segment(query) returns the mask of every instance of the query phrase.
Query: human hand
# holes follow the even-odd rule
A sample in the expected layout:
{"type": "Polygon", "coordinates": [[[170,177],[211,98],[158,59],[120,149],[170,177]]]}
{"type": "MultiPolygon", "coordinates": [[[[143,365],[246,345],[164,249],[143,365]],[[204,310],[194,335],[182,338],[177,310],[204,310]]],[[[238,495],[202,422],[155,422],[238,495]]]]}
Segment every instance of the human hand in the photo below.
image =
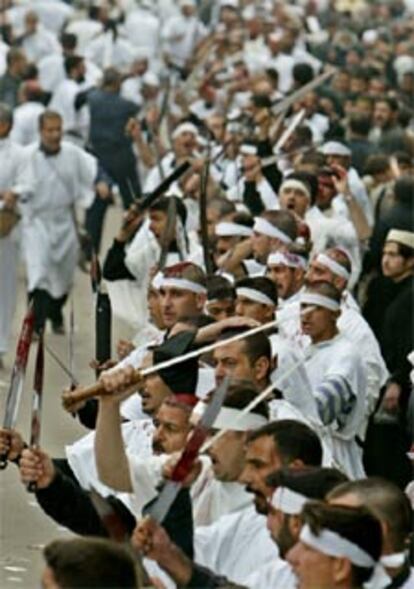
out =
{"type": "Polygon", "coordinates": [[[135,348],[135,346],[131,341],[120,339],[117,344],[117,354],[119,359],[121,360],[128,356],[135,348]]]}
{"type": "Polygon", "coordinates": [[[22,436],[16,431],[11,429],[0,428],[0,455],[7,456],[7,459],[12,461],[17,459],[21,454],[25,446],[22,436]]]}
{"type": "Polygon", "coordinates": [[[26,449],[23,450],[19,465],[21,481],[26,485],[35,482],[37,489],[43,489],[48,487],[52,482],[56,475],[56,470],[48,454],[39,449],[26,449]]]}

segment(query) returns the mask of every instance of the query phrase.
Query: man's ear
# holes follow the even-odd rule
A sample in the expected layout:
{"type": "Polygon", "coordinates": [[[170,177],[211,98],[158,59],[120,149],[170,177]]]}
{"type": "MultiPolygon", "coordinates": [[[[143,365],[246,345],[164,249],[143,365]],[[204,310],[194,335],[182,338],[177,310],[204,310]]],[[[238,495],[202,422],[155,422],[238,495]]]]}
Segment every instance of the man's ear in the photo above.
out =
{"type": "Polygon", "coordinates": [[[341,557],[337,557],[333,559],[332,568],[333,578],[336,584],[342,584],[346,582],[351,583],[352,581],[352,565],[350,561],[346,558],[341,557]]]}
{"type": "Polygon", "coordinates": [[[255,377],[257,381],[265,379],[269,373],[270,363],[269,359],[264,356],[260,356],[256,361],[254,367],[255,377]]]}
{"type": "Polygon", "coordinates": [[[196,302],[197,308],[201,311],[203,311],[205,305],[207,300],[207,298],[206,294],[202,293],[197,293],[196,296],[196,302]]]}

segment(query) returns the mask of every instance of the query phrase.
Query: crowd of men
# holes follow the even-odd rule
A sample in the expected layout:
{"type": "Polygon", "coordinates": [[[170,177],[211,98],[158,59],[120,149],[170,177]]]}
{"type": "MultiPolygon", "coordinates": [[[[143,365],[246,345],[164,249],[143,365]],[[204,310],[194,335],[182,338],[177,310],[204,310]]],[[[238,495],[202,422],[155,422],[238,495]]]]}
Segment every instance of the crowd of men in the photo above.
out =
{"type": "Polygon", "coordinates": [[[0,454],[18,466],[22,483],[31,486],[44,513],[82,538],[51,542],[44,551],[43,587],[242,587],[251,589],[414,588],[413,553],[414,367],[414,6],[411,0],[261,0],[101,0],[70,2],[59,0],[4,1],[0,12],[0,361],[9,350],[20,260],[24,260],[28,299],[34,314],[34,343],[50,327],[58,335],[66,332],[63,309],[73,287],[76,267],[91,269],[97,282],[96,255],[103,261],[102,274],[114,315],[135,330],[133,341],[119,340],[116,358],[97,358],[95,399],[66,390],[66,407],[90,432],[66,448],[66,459],[55,459],[14,429],[0,428],[0,454]],[[112,230],[109,250],[101,244],[108,206],[123,206],[122,225],[112,230]],[[169,509],[159,517],[161,499],[172,481],[180,481],[169,509]],[[208,438],[189,461],[189,448],[206,424],[208,438]]]}

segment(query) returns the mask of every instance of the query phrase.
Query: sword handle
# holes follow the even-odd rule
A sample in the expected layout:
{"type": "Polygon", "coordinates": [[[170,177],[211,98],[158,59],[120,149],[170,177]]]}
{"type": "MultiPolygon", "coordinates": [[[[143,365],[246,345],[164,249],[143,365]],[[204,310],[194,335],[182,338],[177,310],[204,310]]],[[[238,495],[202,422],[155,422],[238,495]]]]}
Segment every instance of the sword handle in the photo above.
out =
{"type": "Polygon", "coordinates": [[[1,454],[0,457],[0,470],[5,470],[8,464],[8,455],[7,453],[5,454],[1,454]]]}

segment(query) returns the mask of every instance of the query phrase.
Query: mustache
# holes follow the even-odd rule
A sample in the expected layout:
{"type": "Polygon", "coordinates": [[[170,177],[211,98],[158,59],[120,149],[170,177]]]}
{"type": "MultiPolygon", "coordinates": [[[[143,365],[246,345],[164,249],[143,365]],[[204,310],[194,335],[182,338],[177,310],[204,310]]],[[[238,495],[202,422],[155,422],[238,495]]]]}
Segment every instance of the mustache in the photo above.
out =
{"type": "Polygon", "coordinates": [[[164,448],[161,442],[155,440],[155,441],[152,442],[152,449],[154,453],[164,453],[164,448]]]}
{"type": "Polygon", "coordinates": [[[259,491],[255,490],[254,488],[249,485],[246,485],[245,487],[245,491],[249,493],[253,494],[257,496],[265,498],[263,494],[259,491]]]}

